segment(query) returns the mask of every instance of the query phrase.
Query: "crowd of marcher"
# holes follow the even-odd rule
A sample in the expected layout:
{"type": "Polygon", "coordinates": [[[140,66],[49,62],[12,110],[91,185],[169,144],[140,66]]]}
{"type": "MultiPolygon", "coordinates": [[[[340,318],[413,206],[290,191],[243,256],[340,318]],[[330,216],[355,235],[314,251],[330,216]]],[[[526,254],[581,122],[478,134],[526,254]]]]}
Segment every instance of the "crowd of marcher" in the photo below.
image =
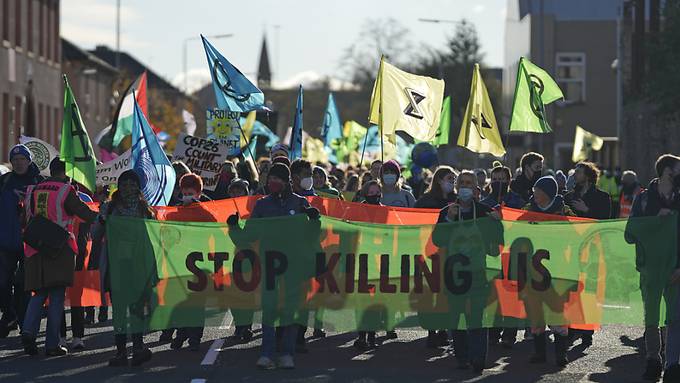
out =
{"type": "MultiPolygon", "coordinates": [[[[496,161],[491,169],[459,169],[445,165],[404,176],[406,169],[394,160],[375,160],[367,167],[336,167],[329,164],[314,164],[302,159],[289,160],[288,147],[277,143],[268,155],[254,162],[236,158],[223,163],[215,191],[204,190],[202,180],[180,161],[172,162],[177,180],[170,205],[183,206],[250,195],[261,195],[249,219],[303,214],[316,221],[321,214],[304,197],[318,196],[374,205],[440,210],[439,223],[473,220],[483,217],[499,218],[499,208],[506,207],[544,213],[601,219],[664,215],[680,212],[680,157],[667,154],[659,157],[655,165],[656,177],[646,186],[641,185],[634,171],[602,171],[592,162],[580,162],[572,169],[556,170],[548,169],[541,154],[530,152],[523,156],[516,171],[496,161]]],[[[50,165],[50,178],[42,178],[27,146],[15,145],[10,152],[11,171],[0,177],[0,296],[0,337],[5,338],[18,329],[26,354],[38,354],[36,341],[42,317],[47,316],[45,354],[54,356],[67,354],[64,300],[65,288],[73,283],[73,272],[81,258],[78,246],[82,231],[91,231],[95,248],[88,267],[100,268],[103,291],[108,291],[105,227],[109,215],[154,219],[156,214],[143,197],[140,178],[133,170],[126,171],[118,178],[114,193],[102,188],[92,193],[66,176],[64,163],[57,158],[50,165]],[[99,213],[94,211],[84,202],[99,202],[99,213]],[[85,224],[74,226],[76,216],[85,224]]],[[[579,340],[586,347],[593,343],[593,331],[557,326],[548,328],[484,328],[451,331],[445,328],[428,331],[426,346],[432,348],[452,345],[459,368],[480,371],[486,367],[489,344],[512,348],[521,333],[534,344],[534,354],[529,357],[530,363],[546,363],[547,344],[553,342],[555,364],[565,366],[568,362],[567,349],[579,340]]],[[[680,381],[680,318],[669,322],[663,330],[655,324],[645,327],[646,364],[643,377],[650,380],[680,381]]],[[[256,366],[264,369],[293,368],[295,353],[304,353],[307,327],[291,325],[278,328],[263,326],[262,350],[256,366]]],[[[152,357],[141,333],[130,334],[129,339],[121,329],[115,336],[116,355],[108,362],[112,366],[143,364],[152,357]],[[131,361],[127,348],[128,339],[132,342],[131,361]]],[[[110,320],[107,307],[70,309],[73,336],[70,349],[83,349],[84,326],[94,322],[96,308],[99,322],[110,320]]],[[[190,349],[199,350],[203,328],[192,327],[164,330],[159,339],[170,342],[173,349],[181,349],[187,341],[190,349]]],[[[253,340],[252,321],[247,318],[237,318],[234,339],[245,344],[253,340]]],[[[379,346],[375,332],[359,331],[353,346],[364,351],[379,346]]],[[[326,335],[319,320],[310,336],[320,339],[326,335]]],[[[239,215],[232,215],[226,222],[234,230],[238,230],[239,215]]],[[[129,306],[129,316],[144,316],[143,308],[129,306]]],[[[680,283],[680,263],[669,282],[680,283]]],[[[398,331],[387,331],[385,339],[399,338],[398,331]]],[[[207,209],[203,221],[217,221],[207,209]]],[[[668,304],[680,306],[680,300],[675,296],[668,304]]],[[[645,290],[641,280],[642,295],[656,293],[645,290]]]]}

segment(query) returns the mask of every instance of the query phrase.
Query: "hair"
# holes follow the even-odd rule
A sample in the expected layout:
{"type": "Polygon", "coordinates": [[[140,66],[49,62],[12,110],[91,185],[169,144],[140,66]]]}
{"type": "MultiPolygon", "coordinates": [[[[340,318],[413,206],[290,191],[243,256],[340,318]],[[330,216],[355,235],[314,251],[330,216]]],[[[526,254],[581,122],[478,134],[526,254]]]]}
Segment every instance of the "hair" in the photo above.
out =
{"type": "Polygon", "coordinates": [[[200,193],[202,192],[203,188],[203,181],[200,176],[193,173],[187,173],[181,177],[180,182],[180,188],[185,189],[191,188],[200,193]]]}
{"type": "Polygon", "coordinates": [[[65,163],[58,157],[56,157],[50,162],[49,167],[51,176],[62,175],[64,175],[66,171],[65,163]]]}
{"type": "Polygon", "coordinates": [[[627,176],[631,176],[635,178],[637,181],[637,175],[635,171],[631,170],[626,170],[622,173],[621,178],[622,179],[627,176]]]}
{"type": "Polygon", "coordinates": [[[353,173],[348,178],[347,182],[345,186],[345,191],[350,191],[350,192],[354,191],[358,191],[359,187],[359,177],[357,174],[353,173]]]}
{"type": "Polygon", "coordinates": [[[379,164],[381,167],[383,163],[381,160],[377,160],[377,159],[375,160],[370,163],[370,167],[368,168],[372,168],[374,166],[372,165],[379,164]]]}
{"type": "Polygon", "coordinates": [[[306,168],[312,169],[312,164],[308,161],[300,158],[293,161],[290,166],[291,176],[294,175],[299,175],[303,169],[308,169],[306,168]]]}
{"type": "Polygon", "coordinates": [[[600,175],[600,171],[596,165],[591,162],[583,161],[578,163],[575,167],[576,169],[581,168],[584,172],[586,176],[591,184],[596,184],[598,180],[600,175]]]}
{"type": "Polygon", "coordinates": [[[258,173],[253,162],[249,160],[244,161],[240,161],[236,167],[237,173],[238,178],[245,180],[252,184],[253,183],[258,180],[258,173]]]}
{"type": "Polygon", "coordinates": [[[382,194],[382,187],[378,181],[376,180],[371,180],[362,185],[361,190],[361,195],[366,198],[369,188],[374,185],[379,187],[382,194]]]}
{"type": "Polygon", "coordinates": [[[445,197],[442,192],[441,187],[439,187],[439,182],[445,177],[450,174],[454,174],[454,176],[458,176],[456,172],[452,167],[443,165],[436,168],[432,180],[428,188],[425,193],[432,195],[437,198],[442,199],[445,197]]]}
{"type": "Polygon", "coordinates": [[[492,169],[490,173],[492,175],[495,173],[503,172],[504,173],[507,175],[508,181],[509,183],[511,179],[512,181],[512,175],[511,170],[509,167],[500,165],[502,166],[497,166],[492,169]]]}
{"type": "Polygon", "coordinates": [[[523,155],[520,160],[520,167],[523,173],[525,168],[525,167],[529,166],[533,163],[537,161],[543,161],[544,157],[540,154],[535,152],[528,152],[523,155]]]}
{"type": "Polygon", "coordinates": [[[665,154],[660,156],[657,160],[655,164],[655,169],[658,177],[661,177],[663,173],[666,168],[672,168],[678,162],[680,162],[680,157],[670,154],[665,154]]]}
{"type": "Polygon", "coordinates": [[[468,176],[472,177],[473,181],[474,184],[477,185],[477,178],[476,173],[470,170],[462,170],[458,175],[456,181],[456,189],[458,189],[460,184],[460,180],[464,177],[462,176],[468,176]]]}

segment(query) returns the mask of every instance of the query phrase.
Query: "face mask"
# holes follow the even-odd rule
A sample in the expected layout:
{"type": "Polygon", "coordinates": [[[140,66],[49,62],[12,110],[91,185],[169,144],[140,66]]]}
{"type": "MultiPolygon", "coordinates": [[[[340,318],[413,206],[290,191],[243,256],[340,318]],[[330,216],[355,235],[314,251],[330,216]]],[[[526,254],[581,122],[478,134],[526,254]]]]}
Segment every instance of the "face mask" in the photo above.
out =
{"type": "Polygon", "coordinates": [[[277,181],[270,181],[266,184],[271,194],[277,194],[281,192],[283,190],[284,186],[283,184],[277,181]]]}
{"type": "Polygon", "coordinates": [[[507,194],[508,187],[508,183],[499,181],[495,181],[491,183],[492,196],[499,198],[501,198],[507,194]]]}
{"type": "Polygon", "coordinates": [[[473,199],[474,194],[473,190],[470,188],[460,188],[458,192],[458,198],[463,202],[468,202],[473,199]]]}
{"type": "Polygon", "coordinates": [[[454,189],[454,183],[444,181],[440,183],[440,184],[442,191],[445,196],[452,192],[454,189]]]}
{"type": "Polygon", "coordinates": [[[370,196],[366,196],[365,199],[366,203],[374,205],[378,205],[380,203],[381,195],[368,195],[370,196]]]}
{"type": "Polygon", "coordinates": [[[182,196],[182,200],[183,204],[190,204],[194,202],[197,202],[198,200],[195,195],[189,194],[191,195],[184,195],[182,196]]]}
{"type": "Polygon", "coordinates": [[[386,185],[392,186],[396,184],[397,180],[397,175],[395,174],[384,174],[383,176],[383,180],[386,185]]]}
{"type": "Polygon", "coordinates": [[[311,189],[313,185],[313,178],[311,177],[306,177],[308,178],[303,178],[300,183],[300,187],[304,190],[311,190],[311,189]]]}

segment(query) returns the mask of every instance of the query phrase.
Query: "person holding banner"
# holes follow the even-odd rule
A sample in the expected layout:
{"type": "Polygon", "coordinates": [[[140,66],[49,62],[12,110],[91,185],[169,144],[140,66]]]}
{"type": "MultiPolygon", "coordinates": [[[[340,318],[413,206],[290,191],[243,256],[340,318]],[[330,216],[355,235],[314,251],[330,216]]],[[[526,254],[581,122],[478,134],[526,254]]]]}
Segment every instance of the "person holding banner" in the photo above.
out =
{"type": "Polygon", "coordinates": [[[27,187],[37,184],[44,180],[38,167],[33,163],[31,151],[24,145],[20,144],[11,148],[9,158],[12,167],[11,171],[0,176],[0,209],[3,213],[3,217],[0,221],[0,310],[2,314],[0,321],[0,338],[6,338],[11,331],[18,328],[23,322],[29,295],[24,292],[24,284],[23,269],[24,259],[21,237],[21,229],[20,218],[21,214],[20,203],[23,198],[27,187]]]}
{"type": "MultiPolygon", "coordinates": [[[[239,213],[230,216],[227,221],[229,228],[229,234],[235,244],[249,244],[260,238],[251,237],[257,233],[257,218],[277,217],[306,214],[310,220],[319,222],[320,214],[318,209],[311,207],[309,203],[305,198],[292,192],[290,170],[282,161],[274,161],[268,175],[266,187],[270,194],[258,200],[251,213],[251,217],[242,229],[239,225],[239,213]]],[[[261,355],[255,364],[258,368],[267,370],[274,369],[278,366],[283,369],[295,369],[294,356],[299,325],[291,323],[293,319],[286,315],[279,317],[281,313],[276,308],[279,304],[270,301],[277,298],[272,293],[263,291],[263,307],[262,344],[261,355]],[[280,326],[281,342],[281,353],[276,364],[273,359],[276,348],[276,341],[277,335],[273,323],[277,317],[285,322],[280,326]]],[[[272,246],[273,232],[267,240],[267,245],[272,246]]],[[[289,314],[293,314],[288,310],[284,310],[289,314]]]]}
{"type": "Polygon", "coordinates": [[[382,201],[385,206],[406,207],[414,207],[416,201],[412,193],[402,187],[401,172],[400,165],[394,160],[389,160],[382,165],[380,173],[380,179],[383,190],[382,201]]]}
{"type": "MultiPolygon", "coordinates": [[[[144,198],[141,188],[141,181],[139,175],[133,170],[127,170],[120,175],[117,181],[117,189],[113,194],[111,200],[103,203],[100,208],[101,219],[95,230],[95,237],[103,238],[104,224],[109,216],[133,217],[147,219],[155,219],[156,213],[144,198]]],[[[126,307],[116,306],[115,297],[112,293],[111,297],[113,310],[114,324],[120,324],[134,321],[143,322],[144,316],[144,301],[126,307]]],[[[109,360],[109,366],[116,367],[128,365],[127,341],[127,329],[122,327],[118,328],[114,327],[116,352],[115,356],[109,360]]],[[[131,365],[135,366],[143,364],[151,359],[152,353],[144,344],[142,332],[136,331],[130,335],[133,344],[131,365]]],[[[107,266],[110,262],[107,255],[102,254],[102,260],[101,275],[104,275],[104,289],[110,291],[110,274],[107,266]]],[[[146,285],[140,288],[145,289],[146,285]]]]}

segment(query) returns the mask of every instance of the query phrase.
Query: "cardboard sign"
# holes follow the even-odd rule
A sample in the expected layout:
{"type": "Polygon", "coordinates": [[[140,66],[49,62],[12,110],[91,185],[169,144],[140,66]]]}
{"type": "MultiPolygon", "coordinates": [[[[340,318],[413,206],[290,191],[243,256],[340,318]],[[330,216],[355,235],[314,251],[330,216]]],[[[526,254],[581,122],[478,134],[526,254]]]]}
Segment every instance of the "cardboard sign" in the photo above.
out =
{"type": "Polygon", "coordinates": [[[240,113],[219,109],[210,109],[206,111],[207,138],[213,140],[218,141],[226,147],[228,155],[239,155],[241,150],[240,145],[241,129],[239,121],[240,113]]]}
{"type": "Polygon", "coordinates": [[[131,150],[129,149],[119,156],[111,160],[97,166],[96,171],[96,184],[100,186],[116,184],[119,176],[125,171],[131,168],[131,150]]]}
{"type": "MultiPolygon", "coordinates": [[[[229,145],[215,140],[192,136],[180,132],[173,155],[173,160],[182,161],[190,168],[192,172],[200,176],[203,180],[204,190],[214,191],[218,181],[221,168],[229,152],[229,145]]],[[[238,139],[236,144],[238,147],[238,139]]]]}

